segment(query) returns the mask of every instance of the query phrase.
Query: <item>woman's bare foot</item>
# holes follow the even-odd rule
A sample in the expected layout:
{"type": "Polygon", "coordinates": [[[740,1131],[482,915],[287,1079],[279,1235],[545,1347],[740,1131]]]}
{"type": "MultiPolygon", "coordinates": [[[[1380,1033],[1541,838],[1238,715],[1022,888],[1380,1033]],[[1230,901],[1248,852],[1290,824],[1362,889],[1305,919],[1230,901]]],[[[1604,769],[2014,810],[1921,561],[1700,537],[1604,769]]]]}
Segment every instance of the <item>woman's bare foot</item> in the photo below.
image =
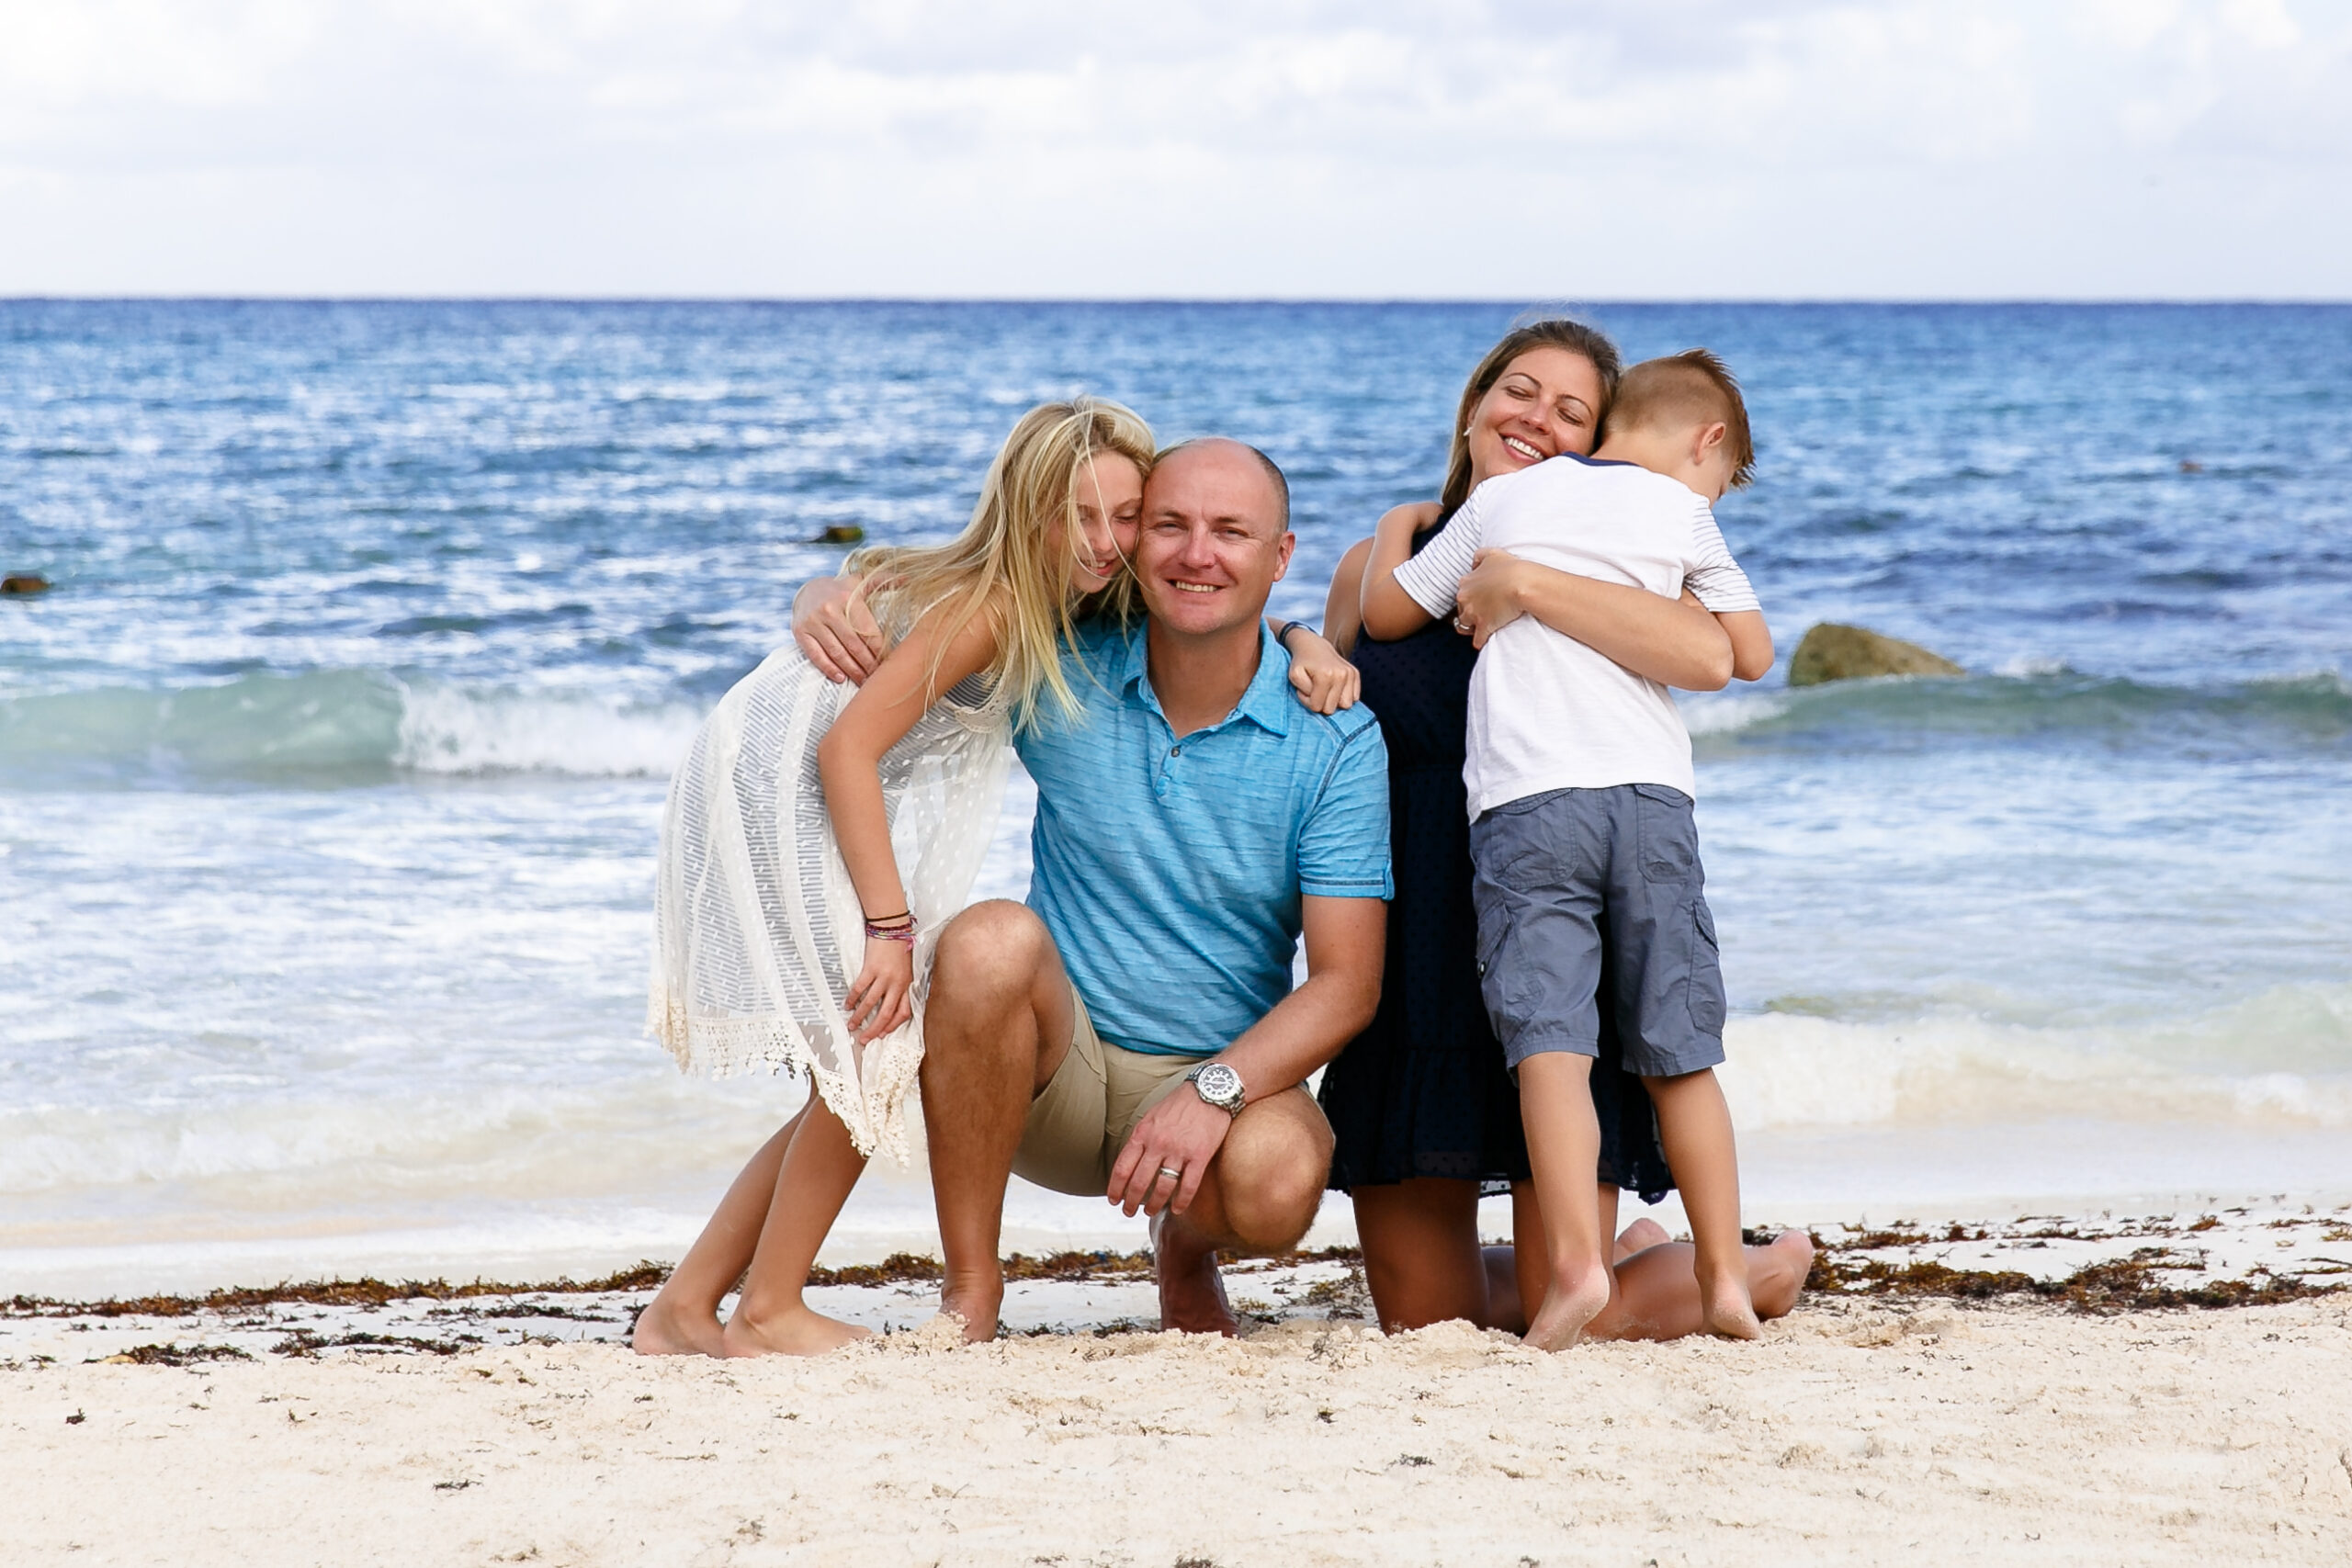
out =
{"type": "Polygon", "coordinates": [[[1751,1297],[1758,1317],[1764,1319],[1779,1318],[1792,1310],[1811,1271],[1815,1250],[1809,1234],[1794,1229],[1782,1233],[1765,1247],[1747,1249],[1751,1297]]]}
{"type": "Polygon", "coordinates": [[[1596,1259],[1584,1269],[1555,1276],[1541,1308],[1530,1324],[1523,1342],[1541,1349],[1555,1351],[1569,1348],[1579,1342],[1588,1325],[1607,1307],[1611,1299],[1611,1273],[1608,1266],[1596,1259]]]}
{"type": "Polygon", "coordinates": [[[667,1292],[662,1292],[641,1312],[632,1330],[631,1348],[639,1355],[698,1355],[718,1356],[724,1354],[721,1327],[716,1314],[671,1301],[667,1292]]]}
{"type": "Polygon", "coordinates": [[[1650,1247],[1668,1242],[1671,1237],[1656,1221],[1645,1217],[1634,1220],[1619,1234],[1614,1246],[1611,1262],[1619,1262],[1650,1247]]]}
{"type": "Polygon", "coordinates": [[[1702,1272],[1699,1280],[1702,1316],[1704,1331],[1724,1337],[1753,1341],[1762,1336],[1744,1266],[1736,1272],[1726,1271],[1711,1277],[1702,1272]]]}
{"type": "Polygon", "coordinates": [[[1201,1240],[1188,1226],[1164,1213],[1154,1218],[1151,1228],[1155,1271],[1160,1299],[1162,1329],[1238,1337],[1238,1324],[1231,1309],[1216,1263],[1215,1248],[1201,1240]]]}
{"type": "Polygon", "coordinates": [[[754,1321],[740,1305],[722,1330],[720,1356],[732,1357],[772,1355],[816,1356],[873,1336],[871,1330],[819,1314],[797,1303],[786,1311],[754,1321]]]}

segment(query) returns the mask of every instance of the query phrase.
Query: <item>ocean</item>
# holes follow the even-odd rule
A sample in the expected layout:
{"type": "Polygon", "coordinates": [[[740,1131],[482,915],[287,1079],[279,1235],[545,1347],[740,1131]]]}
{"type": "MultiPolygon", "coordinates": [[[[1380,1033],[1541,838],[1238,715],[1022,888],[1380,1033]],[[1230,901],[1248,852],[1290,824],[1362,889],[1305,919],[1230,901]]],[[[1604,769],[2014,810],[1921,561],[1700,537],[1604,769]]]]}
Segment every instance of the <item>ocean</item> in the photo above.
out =
{"type": "MultiPolygon", "coordinates": [[[[742,1157],[799,1100],[788,1082],[690,1082],[640,1032],[657,816],[668,771],[704,710],[786,635],[792,590],[842,554],[811,539],[842,523],[884,541],[938,539],[960,526],[987,459],[1022,407],[1080,389],[1130,401],[1168,438],[1227,433],[1263,446],[1290,473],[1300,547],[1274,610],[1317,619],[1331,563],[1389,505],[1434,494],[1461,379],[1516,312],[1493,305],[312,303],[0,301],[0,570],[46,573],[46,596],[0,601],[0,1293],[122,1291],[345,1272],[544,1275],[677,1256],[742,1157]]],[[[1719,511],[1779,634],[1783,666],[1758,685],[1685,701],[1699,758],[1700,820],[1734,1010],[1724,1080],[1740,1126],[1750,1216],[1797,1220],[2352,1195],[2352,307],[1598,305],[1586,311],[1636,357],[1704,343],[1725,355],[1749,389],[1761,477],[1719,511]],[[1787,688],[1786,653],[1817,620],[1852,621],[1927,644],[1968,666],[1967,679],[1787,688]]],[[[832,1257],[931,1245],[924,1188],[875,1172],[852,1202],[832,1257]]],[[[1008,1245],[1141,1246],[1141,1227],[1098,1203],[1016,1190],[1008,1245]]],[[[1023,892],[1027,795],[1014,789],[980,891],[1023,892]]]]}

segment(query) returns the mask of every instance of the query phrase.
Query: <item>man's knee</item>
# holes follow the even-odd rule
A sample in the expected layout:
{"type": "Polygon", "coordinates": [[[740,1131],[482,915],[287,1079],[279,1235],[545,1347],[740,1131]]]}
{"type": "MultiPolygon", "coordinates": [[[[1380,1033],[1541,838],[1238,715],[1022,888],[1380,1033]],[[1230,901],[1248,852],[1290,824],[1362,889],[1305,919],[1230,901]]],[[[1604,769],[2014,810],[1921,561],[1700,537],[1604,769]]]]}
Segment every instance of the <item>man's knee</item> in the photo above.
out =
{"type": "Polygon", "coordinates": [[[1227,1224],[1236,1241],[1250,1251],[1276,1253],[1290,1250],[1306,1235],[1319,1209],[1332,1154],[1332,1133],[1318,1106],[1302,1091],[1294,1089],[1253,1106],[1237,1120],[1219,1156],[1220,1191],[1227,1224]]]}
{"type": "Polygon", "coordinates": [[[931,1008],[945,1005],[952,1010],[1005,1000],[1026,993],[1055,953],[1051,938],[1038,916],[1023,905],[1007,900],[989,900],[970,906],[942,929],[931,977],[931,1008]]]}

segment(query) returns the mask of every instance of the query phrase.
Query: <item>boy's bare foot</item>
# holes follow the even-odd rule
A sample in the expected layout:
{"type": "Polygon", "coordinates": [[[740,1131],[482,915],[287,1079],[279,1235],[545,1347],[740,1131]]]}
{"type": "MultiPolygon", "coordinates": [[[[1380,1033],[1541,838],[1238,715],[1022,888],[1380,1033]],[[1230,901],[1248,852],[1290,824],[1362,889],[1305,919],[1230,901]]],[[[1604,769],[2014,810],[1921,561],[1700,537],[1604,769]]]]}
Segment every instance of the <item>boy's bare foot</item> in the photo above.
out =
{"type": "Polygon", "coordinates": [[[1748,1340],[1760,1338],[1761,1330],[1744,1269],[1738,1274],[1726,1274],[1712,1279],[1702,1275],[1699,1280],[1702,1324],[1706,1332],[1724,1337],[1748,1340]]]}
{"type": "Polygon", "coordinates": [[[873,1336],[871,1330],[821,1314],[802,1304],[775,1316],[753,1321],[740,1306],[722,1329],[720,1356],[732,1357],[772,1355],[817,1356],[873,1336]]]}
{"type": "Polygon", "coordinates": [[[1541,1308],[1530,1324],[1523,1342],[1548,1352],[1569,1348],[1578,1343],[1587,1328],[1610,1303],[1611,1287],[1609,1267],[1597,1261],[1584,1269],[1568,1275],[1555,1276],[1541,1308]]]}
{"type": "Polygon", "coordinates": [[[666,1292],[658,1294],[640,1314],[631,1333],[631,1348],[639,1355],[723,1355],[722,1331],[716,1314],[682,1309],[667,1299],[666,1292]]]}
{"type": "Polygon", "coordinates": [[[1619,1234],[1615,1243],[1612,1262],[1622,1262],[1627,1258],[1653,1247],[1667,1243],[1671,1239],[1663,1227],[1655,1221],[1645,1217],[1634,1220],[1619,1234]]]}
{"type": "Polygon", "coordinates": [[[944,1285],[939,1316],[954,1319],[961,1325],[964,1342],[969,1344],[989,1342],[997,1337],[1003,1292],[1003,1281],[1001,1274],[991,1279],[963,1280],[951,1279],[944,1285]]]}
{"type": "Polygon", "coordinates": [[[1239,1325],[1232,1312],[1216,1261],[1215,1248],[1202,1242],[1189,1228],[1164,1213],[1153,1219],[1150,1229],[1163,1329],[1238,1337],[1239,1325]]]}

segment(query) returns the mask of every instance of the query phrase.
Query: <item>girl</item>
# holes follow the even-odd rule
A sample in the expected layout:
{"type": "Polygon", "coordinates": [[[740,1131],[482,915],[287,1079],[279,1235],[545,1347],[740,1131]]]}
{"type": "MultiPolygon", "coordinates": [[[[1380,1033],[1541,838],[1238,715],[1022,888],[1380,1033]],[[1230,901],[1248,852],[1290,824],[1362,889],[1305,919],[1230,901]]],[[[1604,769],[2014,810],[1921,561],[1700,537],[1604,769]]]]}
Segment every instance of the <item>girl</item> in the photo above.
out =
{"type": "Polygon", "coordinates": [[[907,1163],[909,1107],[922,1057],[922,1000],[935,932],[964,903],[998,818],[1011,728],[1047,706],[1077,713],[1061,662],[1080,603],[1125,581],[1114,529],[1133,530],[1155,445],[1144,422],[1116,403],[1079,399],[1038,406],[1021,419],[991,466],[968,527],[943,547],[861,550],[847,569],[865,581],[889,650],[861,688],[835,683],[788,644],[737,685],[706,721],[671,786],[661,848],[650,1027],[688,1071],[721,1076],[757,1067],[808,1072],[815,1087],[807,1107],[755,1156],[634,1331],[641,1353],[820,1353],[866,1333],[808,1309],[801,1292],[818,1248],[871,1154],[878,1148],[907,1163]],[[749,1262],[741,1300],[722,1329],[717,1306],[749,1262]]]}

